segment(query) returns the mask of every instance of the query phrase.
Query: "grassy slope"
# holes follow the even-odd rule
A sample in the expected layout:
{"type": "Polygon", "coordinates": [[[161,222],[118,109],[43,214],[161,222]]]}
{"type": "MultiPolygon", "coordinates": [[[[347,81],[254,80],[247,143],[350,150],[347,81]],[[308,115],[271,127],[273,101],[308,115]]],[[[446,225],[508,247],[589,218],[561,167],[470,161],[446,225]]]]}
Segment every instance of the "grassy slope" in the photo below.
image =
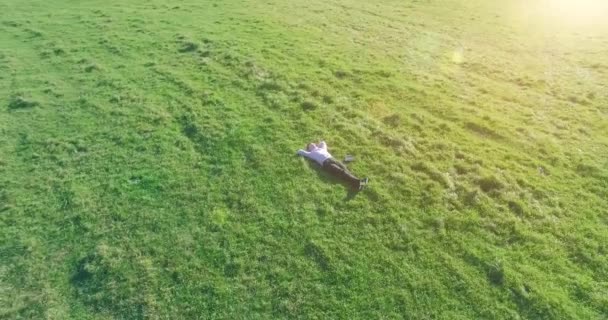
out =
{"type": "Polygon", "coordinates": [[[321,1],[112,1],[55,1],[1,2],[0,13],[0,313],[9,318],[229,318],[307,317],[314,318],[566,318],[608,317],[607,203],[608,191],[608,95],[608,29],[604,26],[561,23],[523,3],[435,1],[370,3],[359,0],[321,1]],[[355,154],[354,171],[372,177],[373,187],[351,199],[342,187],[293,154],[306,141],[325,137],[336,155],[355,154]]]}

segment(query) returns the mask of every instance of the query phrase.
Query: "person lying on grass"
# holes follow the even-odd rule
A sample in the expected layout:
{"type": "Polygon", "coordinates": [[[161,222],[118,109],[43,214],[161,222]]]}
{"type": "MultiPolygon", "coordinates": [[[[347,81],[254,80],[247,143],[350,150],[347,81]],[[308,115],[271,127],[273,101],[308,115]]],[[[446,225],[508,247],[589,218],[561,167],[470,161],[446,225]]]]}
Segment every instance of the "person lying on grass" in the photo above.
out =
{"type": "Polygon", "coordinates": [[[366,186],[369,180],[368,178],[360,179],[353,175],[346,166],[334,158],[332,156],[328,151],[326,142],[322,140],[319,144],[311,143],[307,144],[307,150],[298,150],[297,154],[315,161],[320,164],[323,170],[336,177],[348,183],[353,190],[363,190],[366,186]]]}

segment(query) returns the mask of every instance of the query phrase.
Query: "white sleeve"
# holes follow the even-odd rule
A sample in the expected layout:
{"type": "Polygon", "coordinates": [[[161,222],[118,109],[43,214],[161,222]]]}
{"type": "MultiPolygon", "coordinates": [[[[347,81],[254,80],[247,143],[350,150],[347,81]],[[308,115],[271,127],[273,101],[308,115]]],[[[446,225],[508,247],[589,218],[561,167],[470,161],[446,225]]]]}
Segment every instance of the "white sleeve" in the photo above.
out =
{"type": "Polygon", "coordinates": [[[301,150],[298,150],[297,154],[302,156],[307,157],[309,156],[310,152],[308,152],[304,150],[300,149],[301,150]]]}
{"type": "Polygon", "coordinates": [[[325,141],[321,141],[319,145],[319,147],[325,150],[327,150],[327,146],[325,141]]]}

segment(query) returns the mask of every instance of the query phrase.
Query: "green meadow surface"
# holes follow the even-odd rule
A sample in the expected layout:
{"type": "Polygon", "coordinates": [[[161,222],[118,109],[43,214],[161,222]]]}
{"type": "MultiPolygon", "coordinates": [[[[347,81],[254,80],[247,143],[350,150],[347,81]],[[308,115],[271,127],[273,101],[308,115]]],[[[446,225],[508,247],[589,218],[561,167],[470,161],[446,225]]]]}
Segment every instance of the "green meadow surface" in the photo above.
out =
{"type": "Polygon", "coordinates": [[[180,0],[3,0],[0,4],[0,319],[608,319],[608,21],[602,7],[568,11],[544,1],[366,0],[180,0]],[[353,171],[372,180],[368,190],[355,194],[294,152],[309,141],[325,139],[336,158],[354,154],[353,171]]]}

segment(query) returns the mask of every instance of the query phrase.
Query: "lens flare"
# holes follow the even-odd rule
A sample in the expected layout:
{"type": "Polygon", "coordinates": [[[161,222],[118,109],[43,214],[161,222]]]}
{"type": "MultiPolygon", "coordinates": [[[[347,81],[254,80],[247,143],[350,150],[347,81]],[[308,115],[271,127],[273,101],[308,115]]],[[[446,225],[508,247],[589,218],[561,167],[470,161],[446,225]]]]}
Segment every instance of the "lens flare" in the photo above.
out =
{"type": "Polygon", "coordinates": [[[458,64],[462,64],[464,61],[464,57],[463,50],[459,48],[460,49],[456,49],[452,54],[451,59],[453,63],[458,64]]]}

